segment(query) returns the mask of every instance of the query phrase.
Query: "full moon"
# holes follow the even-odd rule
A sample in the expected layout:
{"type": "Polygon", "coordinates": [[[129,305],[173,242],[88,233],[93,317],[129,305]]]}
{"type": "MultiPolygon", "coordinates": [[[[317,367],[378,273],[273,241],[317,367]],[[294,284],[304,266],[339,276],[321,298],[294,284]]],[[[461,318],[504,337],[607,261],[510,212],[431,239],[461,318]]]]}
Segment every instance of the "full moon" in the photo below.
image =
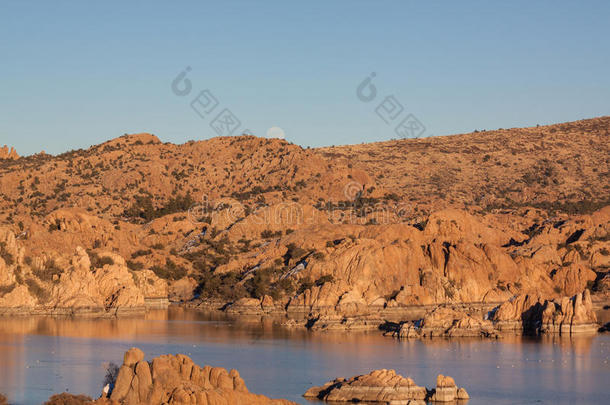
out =
{"type": "Polygon", "coordinates": [[[284,139],[285,137],[285,133],[283,129],[279,127],[275,126],[268,129],[266,134],[268,138],[275,138],[284,139]]]}

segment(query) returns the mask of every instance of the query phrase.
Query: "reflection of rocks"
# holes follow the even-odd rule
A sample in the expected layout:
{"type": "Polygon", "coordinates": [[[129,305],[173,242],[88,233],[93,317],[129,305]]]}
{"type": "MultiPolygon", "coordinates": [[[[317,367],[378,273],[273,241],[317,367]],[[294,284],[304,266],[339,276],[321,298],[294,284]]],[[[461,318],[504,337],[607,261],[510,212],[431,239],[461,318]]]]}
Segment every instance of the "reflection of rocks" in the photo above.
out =
{"type": "Polygon", "coordinates": [[[123,364],[120,368],[109,397],[100,399],[94,402],[99,405],[127,404],[132,405],[142,404],[151,405],[163,404],[190,405],[227,404],[225,405],[251,404],[288,405],[293,403],[286,400],[274,400],[261,395],[250,393],[236,369],[229,372],[223,368],[206,366],[202,368],[197,365],[188,357],[184,355],[165,355],[157,357],[150,362],[144,361],[144,353],[135,347],[125,353],[123,364]]]}
{"type": "Polygon", "coordinates": [[[424,387],[417,386],[411,378],[406,378],[398,374],[393,370],[375,370],[368,374],[355,376],[348,379],[340,378],[328,382],[322,386],[310,388],[303,396],[307,398],[314,398],[331,402],[375,402],[387,404],[395,404],[424,405],[426,401],[446,402],[461,399],[470,399],[465,389],[456,387],[453,378],[441,375],[437,376],[437,385],[435,389],[428,390],[424,387]]]}
{"type": "Polygon", "coordinates": [[[500,330],[522,330],[526,333],[557,333],[561,334],[594,333],[598,330],[597,318],[594,311],[589,290],[584,291],[570,298],[566,297],[553,300],[543,300],[539,296],[521,295],[499,306],[492,315],[492,320],[500,330]]]}
{"type": "Polygon", "coordinates": [[[447,307],[438,307],[427,313],[421,320],[399,324],[388,325],[386,334],[401,338],[440,337],[497,337],[499,336],[493,325],[490,321],[447,307]]]}
{"type": "Polygon", "coordinates": [[[8,404],[7,399],[3,394],[0,394],[0,405],[6,405],[8,404]]]}

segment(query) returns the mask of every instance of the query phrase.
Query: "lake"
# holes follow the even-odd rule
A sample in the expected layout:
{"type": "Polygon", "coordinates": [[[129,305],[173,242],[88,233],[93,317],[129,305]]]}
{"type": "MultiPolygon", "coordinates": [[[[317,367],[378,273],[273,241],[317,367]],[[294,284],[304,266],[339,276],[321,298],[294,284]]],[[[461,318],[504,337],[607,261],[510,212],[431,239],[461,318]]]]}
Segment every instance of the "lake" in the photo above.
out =
{"type": "Polygon", "coordinates": [[[551,337],[535,338],[508,337],[499,340],[451,339],[400,341],[374,333],[327,333],[285,329],[268,320],[232,318],[173,307],[167,310],[155,310],[140,318],[86,319],[40,317],[20,317],[0,318],[0,390],[14,404],[41,404],[52,394],[66,391],[98,397],[108,361],[121,364],[124,351],[133,346],[141,347],[149,360],[161,354],[182,353],[189,355],[196,363],[237,369],[252,392],[289,399],[302,404],[319,403],[305,400],[301,396],[311,385],[319,385],[336,377],[347,377],[381,368],[395,369],[399,373],[413,378],[418,385],[433,387],[439,372],[454,377],[458,386],[464,386],[472,398],[467,404],[595,404],[610,403],[610,335],[570,338],[551,337]]]}

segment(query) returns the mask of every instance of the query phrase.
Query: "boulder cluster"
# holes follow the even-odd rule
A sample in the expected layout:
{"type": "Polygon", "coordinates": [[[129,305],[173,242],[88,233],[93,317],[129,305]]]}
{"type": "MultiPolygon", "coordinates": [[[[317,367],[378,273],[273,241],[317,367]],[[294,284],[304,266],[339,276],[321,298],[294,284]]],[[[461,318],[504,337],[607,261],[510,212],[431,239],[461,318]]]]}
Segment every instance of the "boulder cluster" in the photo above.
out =
{"type": "Polygon", "coordinates": [[[139,348],[133,348],[125,353],[124,360],[107,398],[102,398],[95,403],[101,405],[112,405],[116,404],[133,405],[143,404],[152,405],[160,404],[191,405],[243,404],[261,405],[265,404],[274,405],[288,405],[292,403],[284,400],[273,400],[261,395],[250,393],[236,369],[228,372],[225,368],[207,366],[199,367],[187,356],[181,354],[175,355],[163,355],[155,358],[150,362],[144,361],[144,354],[139,348]]]}
{"type": "Polygon", "coordinates": [[[78,245],[70,258],[58,257],[27,257],[25,250],[17,241],[15,234],[6,228],[0,226],[0,246],[2,255],[0,262],[0,311],[5,313],[50,314],[73,314],[102,316],[145,311],[149,300],[157,300],[168,302],[168,283],[150,270],[144,269],[137,272],[130,271],[124,258],[116,253],[105,251],[89,253],[78,245]]]}
{"type": "Polygon", "coordinates": [[[132,348],[125,353],[123,363],[113,381],[103,389],[101,397],[95,401],[85,395],[76,395],[64,393],[52,396],[44,405],[90,404],[99,405],[290,405],[297,405],[284,399],[271,399],[265,396],[250,393],[236,369],[229,371],[223,368],[206,366],[201,368],[187,356],[181,354],[175,355],[162,355],[149,362],[144,360],[144,352],[137,348],[132,348]]]}
{"type": "Polygon", "coordinates": [[[2,146],[4,147],[0,147],[0,159],[17,159],[20,157],[19,156],[14,148],[12,147],[9,148],[7,145],[2,146]]]}
{"type": "Polygon", "coordinates": [[[388,322],[381,326],[385,331],[386,336],[408,339],[429,337],[488,337],[495,338],[500,337],[502,332],[508,332],[528,334],[557,334],[564,335],[588,333],[596,333],[599,329],[589,290],[584,291],[571,297],[564,297],[552,300],[544,299],[539,296],[531,295],[518,295],[498,306],[484,316],[448,306],[439,306],[427,312],[421,319],[398,323],[388,322]]]}
{"type": "Polygon", "coordinates": [[[426,313],[422,319],[415,321],[389,325],[385,334],[400,338],[410,339],[414,338],[433,337],[498,337],[499,335],[492,322],[479,316],[471,315],[459,310],[444,306],[440,306],[426,313]]]}
{"type": "Polygon", "coordinates": [[[586,290],[571,297],[564,297],[552,300],[545,300],[535,295],[520,295],[502,304],[493,312],[491,319],[499,330],[522,331],[526,333],[542,334],[547,333],[556,333],[565,335],[581,333],[595,333],[599,329],[589,290],[586,290]]]}
{"type": "Polygon", "coordinates": [[[418,385],[410,378],[401,376],[393,370],[379,369],[365,375],[354,376],[348,379],[340,378],[330,381],[321,386],[311,388],[304,394],[304,398],[313,398],[331,402],[367,402],[387,404],[424,405],[425,401],[448,402],[464,399],[469,399],[469,395],[464,388],[458,388],[452,377],[438,375],[436,388],[428,389],[418,385]]]}

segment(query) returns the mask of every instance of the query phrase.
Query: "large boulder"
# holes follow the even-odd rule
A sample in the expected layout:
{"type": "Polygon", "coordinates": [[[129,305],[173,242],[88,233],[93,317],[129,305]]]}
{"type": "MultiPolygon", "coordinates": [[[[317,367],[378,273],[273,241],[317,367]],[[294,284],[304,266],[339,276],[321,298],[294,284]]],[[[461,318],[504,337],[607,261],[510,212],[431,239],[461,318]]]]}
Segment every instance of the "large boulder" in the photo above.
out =
{"type": "Polygon", "coordinates": [[[413,404],[423,404],[427,394],[426,387],[417,386],[412,379],[403,377],[392,370],[380,369],[382,370],[375,370],[368,374],[355,376],[348,379],[340,378],[330,381],[322,386],[310,388],[303,396],[307,398],[315,398],[331,402],[369,402],[392,403],[392,401],[404,401],[417,400],[413,404]]]}
{"type": "Polygon", "coordinates": [[[379,369],[365,375],[357,375],[348,379],[340,378],[330,381],[321,386],[312,387],[304,394],[304,398],[317,399],[332,402],[356,402],[411,405],[423,405],[427,402],[449,402],[457,400],[468,400],[469,396],[465,389],[456,387],[453,377],[438,375],[436,388],[430,389],[421,386],[417,386],[411,378],[406,378],[398,374],[393,370],[379,369]]]}
{"type": "Polygon", "coordinates": [[[458,388],[455,383],[454,378],[440,374],[437,377],[436,388],[432,392],[429,398],[430,401],[435,402],[453,402],[457,400],[467,400],[470,398],[468,392],[463,388],[458,388]]]}
{"type": "Polygon", "coordinates": [[[106,253],[100,256],[110,258],[114,264],[107,264],[100,268],[95,270],[95,279],[97,283],[99,292],[104,298],[104,305],[107,310],[111,309],[144,308],[144,296],[142,292],[135,283],[134,279],[125,264],[125,262],[120,256],[106,253]]]}
{"type": "Polygon", "coordinates": [[[194,363],[189,357],[181,354],[175,355],[165,355],[154,358],[150,363],[144,360],[145,355],[140,349],[132,348],[125,353],[123,363],[108,395],[104,393],[101,398],[93,403],[100,405],[159,405],[163,404],[182,405],[211,405],[215,404],[234,405],[250,404],[255,405],[290,405],[295,403],[286,400],[278,399],[271,399],[262,395],[250,393],[239,373],[235,370],[228,371],[223,368],[206,366],[202,368],[194,363]]]}

